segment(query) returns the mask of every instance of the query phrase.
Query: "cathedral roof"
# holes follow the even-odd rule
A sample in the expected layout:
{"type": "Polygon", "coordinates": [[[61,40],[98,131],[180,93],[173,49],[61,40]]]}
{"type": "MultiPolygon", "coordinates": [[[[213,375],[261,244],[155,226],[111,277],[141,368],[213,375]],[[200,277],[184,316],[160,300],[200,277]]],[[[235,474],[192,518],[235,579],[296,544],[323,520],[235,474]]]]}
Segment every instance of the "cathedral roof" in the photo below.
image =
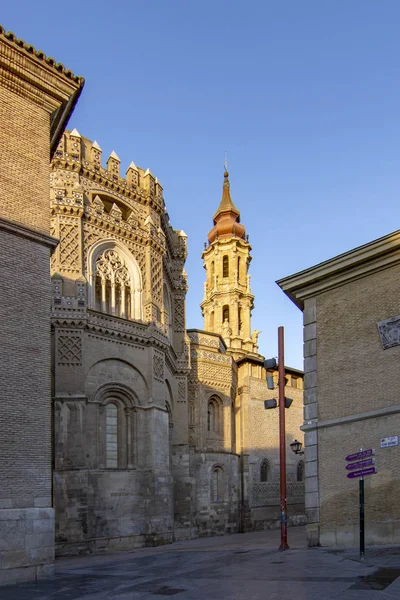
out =
{"type": "Polygon", "coordinates": [[[216,212],[213,217],[214,226],[208,235],[209,242],[211,243],[217,239],[231,237],[245,238],[245,227],[240,222],[240,212],[234,204],[231,197],[230,192],[229,174],[226,170],[224,174],[223,192],[220,204],[216,212]]]}

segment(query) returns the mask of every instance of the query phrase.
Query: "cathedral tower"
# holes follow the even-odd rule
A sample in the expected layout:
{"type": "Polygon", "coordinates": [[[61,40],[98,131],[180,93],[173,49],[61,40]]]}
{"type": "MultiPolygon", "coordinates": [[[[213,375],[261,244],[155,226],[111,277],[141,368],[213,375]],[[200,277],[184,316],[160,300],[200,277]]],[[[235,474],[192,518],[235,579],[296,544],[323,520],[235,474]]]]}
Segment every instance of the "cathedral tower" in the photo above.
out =
{"type": "Polygon", "coordinates": [[[250,276],[248,272],[251,257],[250,253],[251,249],[244,227],[240,222],[240,213],[231,199],[230,191],[229,174],[225,170],[222,197],[219,207],[213,217],[214,225],[208,235],[209,243],[202,255],[206,272],[206,281],[204,285],[204,296],[201,306],[204,319],[204,329],[209,332],[221,334],[230,350],[236,355],[241,356],[250,353],[258,353],[257,341],[258,331],[251,332],[251,311],[254,305],[254,297],[251,293],[250,284],[250,276]]]}

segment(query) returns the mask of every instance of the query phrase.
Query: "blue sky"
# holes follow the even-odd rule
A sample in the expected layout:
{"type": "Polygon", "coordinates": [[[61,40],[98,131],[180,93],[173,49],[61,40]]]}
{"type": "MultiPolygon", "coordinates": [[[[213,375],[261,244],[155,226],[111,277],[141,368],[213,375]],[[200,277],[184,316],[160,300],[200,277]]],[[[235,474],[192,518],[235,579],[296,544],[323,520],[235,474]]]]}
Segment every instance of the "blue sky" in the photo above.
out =
{"type": "Polygon", "coordinates": [[[247,0],[157,0],[135,1],[71,0],[67,3],[19,1],[2,6],[2,25],[87,79],[85,88],[69,126],[102,145],[104,162],[114,148],[125,170],[131,160],[145,169],[149,167],[164,187],[166,203],[174,228],[185,230],[189,239],[187,327],[203,327],[199,306],[203,291],[204,272],[200,257],[222,190],[224,152],[228,152],[232,198],[239,209],[252,245],[252,289],[257,299],[251,325],[260,330],[260,351],[269,357],[277,354],[277,326],[285,325],[286,364],[302,369],[302,314],[277,287],[274,281],[399,228],[400,158],[399,106],[400,4],[397,0],[247,0]]]}

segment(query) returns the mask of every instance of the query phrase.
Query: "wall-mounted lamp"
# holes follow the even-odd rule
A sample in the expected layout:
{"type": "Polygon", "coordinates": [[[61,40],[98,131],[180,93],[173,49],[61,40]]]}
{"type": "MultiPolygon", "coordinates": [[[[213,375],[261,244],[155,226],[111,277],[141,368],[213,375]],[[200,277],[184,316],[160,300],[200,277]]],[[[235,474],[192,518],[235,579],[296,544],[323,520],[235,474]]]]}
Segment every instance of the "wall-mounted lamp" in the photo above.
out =
{"type": "Polygon", "coordinates": [[[295,439],[291,444],[290,442],[290,447],[293,452],[298,455],[302,455],[304,454],[304,450],[302,450],[302,443],[299,441],[295,439]]]}

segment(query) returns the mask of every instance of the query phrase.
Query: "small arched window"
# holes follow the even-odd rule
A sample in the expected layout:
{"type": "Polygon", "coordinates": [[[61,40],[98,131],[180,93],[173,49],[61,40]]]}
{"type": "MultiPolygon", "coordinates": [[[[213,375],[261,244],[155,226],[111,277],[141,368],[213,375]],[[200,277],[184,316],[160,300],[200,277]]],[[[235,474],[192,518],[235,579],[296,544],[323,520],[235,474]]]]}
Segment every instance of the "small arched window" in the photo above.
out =
{"type": "Polygon", "coordinates": [[[238,256],[237,261],[237,277],[240,282],[240,268],[241,260],[240,256],[238,256]]]}
{"type": "Polygon", "coordinates": [[[229,307],[230,306],[227,305],[223,306],[222,315],[222,322],[228,321],[229,323],[229,307]]]}
{"type": "Polygon", "coordinates": [[[226,254],[223,258],[223,277],[229,277],[229,258],[226,254]]]}
{"type": "Polygon", "coordinates": [[[264,459],[261,464],[260,471],[260,482],[270,482],[272,478],[271,475],[271,469],[269,461],[266,459],[264,459]]]}
{"type": "Polygon", "coordinates": [[[214,312],[213,310],[210,314],[209,321],[209,325],[211,330],[215,329],[214,328],[214,312]]]}
{"type": "Polygon", "coordinates": [[[212,502],[216,503],[223,501],[224,493],[224,473],[222,467],[215,467],[212,472],[211,493],[212,502]]]}
{"type": "Polygon", "coordinates": [[[221,434],[222,430],[222,408],[218,399],[216,398],[211,398],[208,403],[207,418],[207,428],[208,432],[216,434],[221,434]]]}
{"type": "Polygon", "coordinates": [[[299,461],[297,465],[297,482],[303,482],[305,473],[304,470],[304,463],[303,461],[299,461]]]}
{"type": "Polygon", "coordinates": [[[118,468],[118,409],[116,405],[112,403],[106,404],[106,468],[118,468]]]}

